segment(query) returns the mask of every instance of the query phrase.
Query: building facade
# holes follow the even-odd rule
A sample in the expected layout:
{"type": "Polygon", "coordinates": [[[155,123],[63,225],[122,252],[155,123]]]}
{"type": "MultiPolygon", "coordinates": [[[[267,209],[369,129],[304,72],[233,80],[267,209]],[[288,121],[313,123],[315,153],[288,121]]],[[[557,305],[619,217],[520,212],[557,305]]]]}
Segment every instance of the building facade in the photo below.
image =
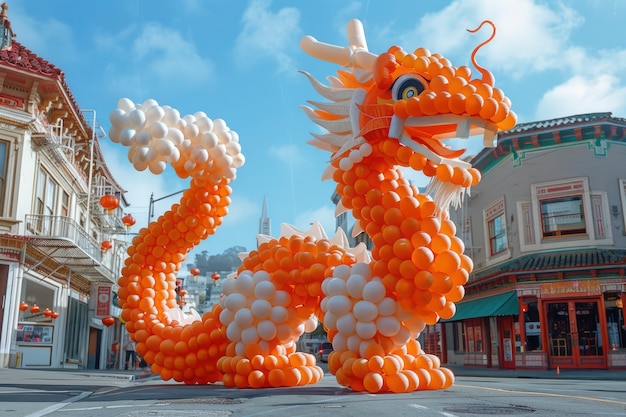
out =
{"type": "Polygon", "coordinates": [[[458,228],[456,234],[464,240],[467,254],[474,260],[474,269],[465,288],[466,294],[452,319],[428,329],[442,347],[445,363],[515,369],[530,368],[548,369],[571,368],[626,369],[626,359],[626,193],[626,119],[613,117],[610,113],[594,113],[516,125],[514,129],[499,133],[496,148],[482,150],[471,163],[482,172],[482,179],[459,208],[450,213],[458,228]]]}
{"type": "Polygon", "coordinates": [[[7,6],[3,3],[0,24],[2,36],[0,55],[0,295],[3,301],[0,307],[0,367],[83,367],[100,369],[115,366],[114,347],[123,343],[123,325],[118,321],[119,312],[115,303],[115,285],[126,251],[126,226],[133,221],[121,211],[125,205],[123,190],[106,167],[99,144],[105,133],[97,123],[96,112],[79,108],[61,70],[35,54],[15,40],[7,14],[7,6]]]}

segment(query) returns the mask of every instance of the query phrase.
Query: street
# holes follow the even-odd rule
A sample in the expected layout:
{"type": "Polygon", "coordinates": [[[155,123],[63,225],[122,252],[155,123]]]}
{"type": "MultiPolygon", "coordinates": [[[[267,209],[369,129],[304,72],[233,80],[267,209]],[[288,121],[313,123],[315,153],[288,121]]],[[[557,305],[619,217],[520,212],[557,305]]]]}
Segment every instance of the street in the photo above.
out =
{"type": "Polygon", "coordinates": [[[353,416],[387,415],[402,416],[480,416],[503,415],[526,416],[626,416],[626,380],[542,379],[461,376],[451,389],[438,391],[424,391],[407,394],[379,394],[357,393],[339,386],[332,375],[327,374],[319,384],[304,387],[252,390],[225,389],[221,384],[204,386],[192,385],[187,386],[151,378],[136,380],[95,375],[75,374],[70,372],[32,371],[14,371],[21,377],[6,381],[6,373],[0,372],[0,415],[4,417],[89,417],[93,417],[246,416],[321,416],[330,415],[353,416]]]}

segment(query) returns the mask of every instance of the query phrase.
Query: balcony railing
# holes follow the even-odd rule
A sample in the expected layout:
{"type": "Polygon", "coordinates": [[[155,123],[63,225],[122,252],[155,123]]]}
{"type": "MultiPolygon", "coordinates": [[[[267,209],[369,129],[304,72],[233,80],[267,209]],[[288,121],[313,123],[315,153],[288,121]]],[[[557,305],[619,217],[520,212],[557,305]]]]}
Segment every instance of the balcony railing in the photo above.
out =
{"type": "Polygon", "coordinates": [[[47,237],[55,239],[63,239],[72,242],[85,253],[98,262],[102,262],[101,248],[97,241],[88,234],[79,224],[72,219],[64,216],[38,215],[30,214],[26,216],[26,234],[41,237],[47,237]]]}

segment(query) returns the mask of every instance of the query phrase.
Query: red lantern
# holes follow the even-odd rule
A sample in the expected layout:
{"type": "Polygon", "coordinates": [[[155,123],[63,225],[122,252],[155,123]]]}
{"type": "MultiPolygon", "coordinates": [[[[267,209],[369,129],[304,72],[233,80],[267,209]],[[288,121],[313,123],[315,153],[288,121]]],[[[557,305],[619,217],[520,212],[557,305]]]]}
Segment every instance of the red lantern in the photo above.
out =
{"type": "Polygon", "coordinates": [[[195,268],[191,268],[190,271],[191,275],[196,276],[200,274],[200,272],[199,268],[193,267],[195,268]]]}
{"type": "Polygon", "coordinates": [[[101,249],[104,253],[112,248],[112,244],[110,241],[106,240],[101,243],[101,249]]]}
{"type": "Polygon", "coordinates": [[[109,214],[119,206],[119,200],[113,195],[108,194],[103,196],[100,199],[100,203],[101,205],[106,211],[109,214]]]}
{"type": "Polygon", "coordinates": [[[30,308],[30,312],[33,314],[39,313],[40,309],[40,307],[36,305],[38,304],[33,304],[30,308]]]}
{"type": "Polygon", "coordinates": [[[22,301],[19,306],[19,310],[21,311],[25,311],[29,308],[29,304],[24,301],[22,301]]]}
{"type": "Polygon", "coordinates": [[[122,217],[122,221],[123,223],[127,228],[128,229],[136,223],[136,221],[134,217],[130,214],[127,214],[122,217]]]}
{"type": "Polygon", "coordinates": [[[115,322],[115,318],[111,316],[106,317],[102,318],[102,323],[106,326],[108,327],[114,324],[115,322]]]}
{"type": "Polygon", "coordinates": [[[183,289],[182,288],[179,292],[180,297],[185,297],[187,294],[187,290],[183,289]]]}
{"type": "Polygon", "coordinates": [[[50,318],[53,319],[55,319],[59,317],[59,313],[55,311],[52,311],[50,314],[50,318]]]}
{"type": "Polygon", "coordinates": [[[49,317],[50,317],[52,312],[49,308],[45,308],[45,310],[43,312],[44,316],[49,317]]]}
{"type": "Polygon", "coordinates": [[[213,273],[211,277],[214,281],[218,281],[220,278],[220,273],[219,275],[216,271],[215,273],[213,273]]]}

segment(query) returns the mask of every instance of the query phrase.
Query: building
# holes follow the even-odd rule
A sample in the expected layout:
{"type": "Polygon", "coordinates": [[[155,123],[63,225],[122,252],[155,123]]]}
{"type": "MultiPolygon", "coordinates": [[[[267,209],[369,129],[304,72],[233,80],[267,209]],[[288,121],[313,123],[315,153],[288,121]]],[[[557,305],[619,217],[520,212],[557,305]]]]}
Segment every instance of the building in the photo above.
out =
{"type": "Polygon", "coordinates": [[[465,242],[466,252],[474,260],[474,269],[465,288],[466,294],[463,301],[457,304],[457,313],[450,321],[431,327],[428,332],[435,335],[444,347],[444,363],[503,368],[587,368],[610,369],[626,368],[626,326],[626,183],[626,119],[613,117],[610,113],[594,113],[521,124],[498,135],[497,147],[483,150],[471,162],[482,172],[482,179],[459,209],[451,211],[451,217],[458,226],[457,233],[465,242]]]}
{"type": "Polygon", "coordinates": [[[0,295],[3,301],[0,311],[0,367],[84,367],[101,369],[111,365],[113,347],[123,343],[123,326],[118,319],[114,288],[126,251],[126,226],[134,221],[121,211],[126,204],[121,186],[116,182],[103,159],[98,141],[106,135],[98,124],[95,111],[79,109],[62,71],[15,40],[7,14],[8,7],[3,3],[0,18],[0,148],[0,295]]]}

